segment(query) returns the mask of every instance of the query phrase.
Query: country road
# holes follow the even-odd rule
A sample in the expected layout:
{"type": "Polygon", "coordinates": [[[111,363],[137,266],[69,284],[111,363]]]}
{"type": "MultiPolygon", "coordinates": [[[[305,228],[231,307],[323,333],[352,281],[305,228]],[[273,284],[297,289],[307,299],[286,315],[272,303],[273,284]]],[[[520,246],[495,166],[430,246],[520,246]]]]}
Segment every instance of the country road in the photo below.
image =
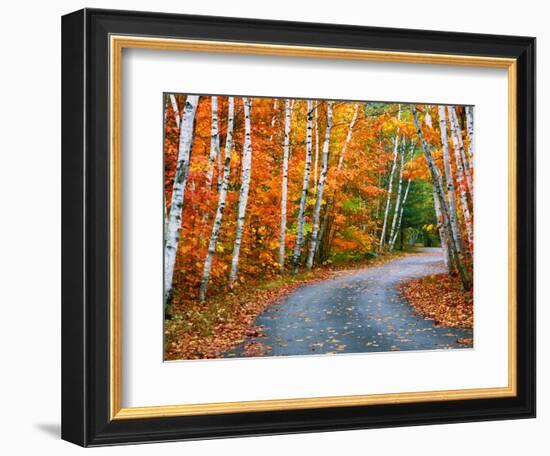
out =
{"type": "Polygon", "coordinates": [[[473,337],[472,329],[436,328],[432,321],[418,316],[399,292],[400,284],[410,279],[444,272],[441,250],[437,248],[424,248],[417,253],[376,266],[340,274],[333,278],[301,287],[257,317],[255,324],[263,328],[261,337],[251,337],[224,355],[225,357],[302,355],[311,354],[377,352],[385,351],[469,348],[473,346],[459,344],[456,339],[473,337]],[[252,344],[262,348],[254,353],[244,349],[252,344]]]}

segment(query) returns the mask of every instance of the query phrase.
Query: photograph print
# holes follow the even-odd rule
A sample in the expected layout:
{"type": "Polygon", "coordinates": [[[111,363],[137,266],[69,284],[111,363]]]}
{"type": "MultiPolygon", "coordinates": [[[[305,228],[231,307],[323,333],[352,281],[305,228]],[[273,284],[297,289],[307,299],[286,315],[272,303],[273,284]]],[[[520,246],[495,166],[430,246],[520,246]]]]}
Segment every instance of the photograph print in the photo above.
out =
{"type": "Polygon", "coordinates": [[[173,93],[163,93],[164,218],[164,361],[207,359],[321,355],[422,350],[473,349],[474,159],[474,106],[438,105],[319,99],[303,99],[173,93]]]}

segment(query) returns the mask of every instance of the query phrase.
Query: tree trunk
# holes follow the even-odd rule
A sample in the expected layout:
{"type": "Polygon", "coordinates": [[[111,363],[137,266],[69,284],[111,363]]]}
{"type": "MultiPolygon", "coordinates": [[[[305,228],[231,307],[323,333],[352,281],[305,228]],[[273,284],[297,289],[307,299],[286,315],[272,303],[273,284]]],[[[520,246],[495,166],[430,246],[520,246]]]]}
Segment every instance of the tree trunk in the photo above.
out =
{"type": "Polygon", "coordinates": [[[412,104],[412,109],[415,126],[418,134],[430,173],[438,201],[440,205],[445,236],[450,240],[449,244],[451,251],[451,256],[460,274],[462,285],[465,290],[469,290],[472,284],[470,275],[465,266],[459,253],[453,237],[449,219],[449,211],[446,203],[444,190],[441,175],[431,155],[431,153],[425,141],[417,116],[416,107],[412,104]]]}
{"type": "MultiPolygon", "coordinates": [[[[316,202],[314,212],[314,219],[311,236],[309,253],[307,261],[307,268],[311,270],[319,239],[318,238],[319,230],[320,212],[328,168],[328,164],[330,144],[330,139],[332,124],[332,101],[329,101],[327,107],[327,119],[322,154],[322,163],[316,195],[316,202]]],[[[349,130],[347,139],[344,145],[343,153],[351,136],[351,131],[357,115],[357,104],[356,106],[356,111],[349,130]]],[[[341,166],[340,161],[338,166],[341,166]]]]}
{"type": "Polygon", "coordinates": [[[425,119],[425,123],[429,128],[433,128],[432,118],[430,114],[431,105],[427,105],[426,110],[425,119]]]}
{"type": "Polygon", "coordinates": [[[337,166],[338,171],[342,169],[347,148],[351,140],[352,134],[357,117],[358,113],[359,103],[356,103],[354,107],[354,113],[350,124],[348,130],[346,138],[340,154],[337,166]]]}
{"type": "Polygon", "coordinates": [[[276,116],[278,104],[279,99],[278,101],[277,97],[274,101],[273,108],[274,114],[273,114],[271,122],[271,126],[274,127],[276,122],[276,116]]]}
{"type": "Polygon", "coordinates": [[[405,150],[405,139],[403,135],[402,139],[402,143],[400,155],[399,181],[392,223],[390,231],[389,242],[389,251],[392,252],[394,247],[394,239],[396,231],[397,221],[399,214],[401,206],[401,197],[402,189],[404,160],[405,150]]]}
{"type": "MultiPolygon", "coordinates": [[[[376,203],[374,217],[373,229],[372,233],[372,237],[378,239],[379,220],[381,201],[380,193],[376,197],[376,203]]],[[[382,176],[381,172],[378,172],[378,183],[377,187],[381,189],[382,181],[382,176]]],[[[373,250],[374,248],[374,241],[373,243],[373,250]]]]}
{"type": "Polygon", "coordinates": [[[315,148],[314,171],[314,185],[316,189],[318,182],[318,170],[319,148],[319,136],[318,113],[317,101],[314,109],[315,129],[315,148]]]}
{"type": "Polygon", "coordinates": [[[293,255],[293,274],[296,274],[298,270],[302,247],[304,242],[304,236],[305,214],[307,199],[309,185],[312,150],[312,100],[307,100],[307,116],[306,139],[306,155],[304,169],[304,175],[299,209],[298,218],[297,235],[293,255]]]}
{"type": "MultiPolygon", "coordinates": [[[[214,170],[216,159],[220,157],[220,144],[219,133],[218,110],[218,96],[211,96],[211,133],[210,150],[206,174],[205,188],[209,191],[211,190],[214,170]]],[[[202,243],[203,234],[206,222],[209,218],[209,211],[205,210],[201,218],[201,227],[197,238],[199,249],[202,243]]],[[[217,188],[219,189],[221,182],[221,173],[218,171],[218,181],[217,188]]]]}
{"type": "Polygon", "coordinates": [[[252,153],[251,128],[251,119],[250,121],[252,99],[248,97],[243,97],[244,112],[245,118],[245,133],[243,149],[242,170],[242,179],[239,200],[237,225],[230,274],[230,284],[233,284],[237,278],[238,265],[245,219],[247,203],[251,177],[252,153]]]}
{"type": "Polygon", "coordinates": [[[175,119],[176,123],[176,127],[179,128],[180,126],[180,117],[178,105],[175,95],[171,94],[169,98],[170,98],[171,105],[174,112],[175,119]]]}
{"type": "Polygon", "coordinates": [[[194,120],[199,98],[198,96],[190,95],[186,100],[183,115],[181,122],[177,164],[173,187],[172,196],[165,241],[164,252],[164,305],[165,313],[169,314],[172,295],[172,286],[174,270],[179,241],[186,184],[189,168],[190,157],[193,138],[193,130],[194,120]]]}
{"type": "Polygon", "coordinates": [[[448,272],[451,273],[452,269],[452,262],[450,254],[449,241],[445,235],[445,231],[442,225],[441,220],[443,219],[442,214],[440,203],[434,186],[432,185],[433,198],[434,202],[434,207],[438,224],[438,230],[440,238],[441,247],[442,247],[445,266],[448,272]]]}
{"type": "Polygon", "coordinates": [[[291,113],[290,99],[285,99],[285,117],[284,134],[283,153],[282,176],[281,201],[280,241],[279,244],[279,262],[281,274],[284,272],[285,254],[286,225],[287,217],[287,206],[288,184],[288,166],[290,146],[291,113]]]}
{"type": "MultiPolygon", "coordinates": [[[[465,180],[465,175],[461,153],[461,140],[457,134],[454,126],[452,127],[453,135],[452,134],[453,140],[454,151],[457,174],[457,180],[461,203],[463,217],[467,232],[469,252],[471,252],[473,248],[473,235],[472,220],[469,208],[467,194],[466,195],[467,185],[467,177],[465,180]]],[[[452,118],[452,112],[449,106],[449,118],[452,118]]],[[[456,124],[453,120],[452,124],[456,124]]],[[[462,146],[462,153],[464,150],[462,146]]]]}
{"type": "Polygon", "coordinates": [[[211,188],[215,162],[220,152],[219,128],[218,119],[218,96],[211,96],[211,113],[212,117],[211,122],[211,136],[210,151],[207,171],[206,176],[206,184],[207,190],[211,188]]]}
{"type": "Polygon", "coordinates": [[[466,113],[467,126],[468,144],[468,160],[470,165],[470,169],[473,170],[474,147],[475,147],[474,140],[474,125],[473,108],[474,107],[470,106],[465,107],[466,113]]]}
{"type": "MultiPolygon", "coordinates": [[[[386,235],[388,217],[391,204],[391,200],[393,183],[393,179],[396,167],[399,141],[399,127],[398,125],[394,140],[394,149],[393,154],[392,165],[389,177],[388,190],[384,215],[383,224],[382,230],[379,243],[379,250],[381,251],[384,247],[386,235]]],[[[398,116],[398,121],[400,120],[401,114],[401,105],[399,105],[398,116]]]]}
{"type": "MultiPolygon", "coordinates": [[[[163,148],[165,147],[166,135],[166,131],[168,112],[168,105],[169,97],[165,96],[163,100],[164,102],[164,106],[163,129],[163,148]]],[[[166,204],[166,199],[164,191],[163,193],[163,201],[164,215],[163,224],[164,238],[166,238],[166,230],[168,222],[168,216],[166,204]]]]}
{"type": "Polygon", "coordinates": [[[458,118],[454,107],[448,106],[448,110],[451,127],[454,149],[455,147],[455,153],[459,154],[460,160],[462,161],[464,173],[469,194],[473,199],[473,185],[469,162],[467,158],[465,153],[461,130],[459,124],[458,118]]]}
{"type": "Polygon", "coordinates": [[[402,225],[402,220],[404,209],[409,192],[410,188],[411,180],[409,177],[407,184],[406,190],[401,202],[401,206],[399,212],[399,216],[397,224],[397,228],[395,233],[393,239],[391,240],[390,251],[392,251],[394,247],[399,231],[401,230],[401,250],[403,246],[402,238],[403,236],[401,227],[402,225]]]}
{"type": "Polygon", "coordinates": [[[204,264],[203,273],[200,288],[199,297],[201,302],[205,301],[213,259],[215,252],[216,245],[222,222],[223,215],[226,205],[226,200],[230,174],[231,168],[231,155],[234,120],[234,97],[228,97],[228,115],[226,140],[224,152],[224,160],[223,175],[218,200],[217,210],[214,220],[206,258],[204,264]]]}
{"type": "MultiPolygon", "coordinates": [[[[278,101],[277,97],[275,100],[274,98],[273,109],[273,113],[271,121],[271,127],[275,127],[277,116],[278,101]]],[[[274,141],[273,140],[273,134],[271,134],[270,137],[270,142],[274,141]]]]}
{"type": "Polygon", "coordinates": [[[445,107],[441,105],[438,106],[440,133],[444,168],[446,181],[446,194],[449,207],[451,227],[453,236],[460,254],[462,254],[463,247],[462,238],[459,226],[456,206],[454,180],[453,172],[451,164],[447,132],[447,127],[445,107]]]}

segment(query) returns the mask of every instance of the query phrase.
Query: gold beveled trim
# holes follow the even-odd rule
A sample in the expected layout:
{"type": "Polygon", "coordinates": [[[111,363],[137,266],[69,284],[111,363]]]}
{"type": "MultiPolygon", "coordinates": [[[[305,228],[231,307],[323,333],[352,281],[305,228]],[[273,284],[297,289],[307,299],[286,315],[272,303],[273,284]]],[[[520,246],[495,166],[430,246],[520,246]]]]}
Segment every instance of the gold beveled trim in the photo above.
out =
{"type": "Polygon", "coordinates": [[[517,134],[516,130],[517,124],[517,64],[515,60],[508,68],[508,212],[508,282],[509,286],[508,295],[508,383],[516,396],[517,392],[517,290],[517,190],[517,134]]]}
{"type": "Polygon", "coordinates": [[[121,334],[122,320],[122,240],[121,236],[122,232],[122,190],[121,117],[121,48],[115,49],[111,40],[110,53],[110,84],[109,88],[110,108],[110,209],[110,304],[109,308],[110,322],[110,412],[111,420],[115,417],[121,408],[122,386],[122,338],[121,334]]]}
{"type": "Polygon", "coordinates": [[[178,51],[187,51],[217,53],[246,54],[313,58],[347,60],[364,60],[386,62],[425,64],[437,64],[480,67],[508,68],[516,59],[491,57],[405,52],[396,52],[371,50],[289,45],[262,44],[252,43],[160,38],[132,36],[112,35],[111,40],[114,49],[133,48],[178,51]]]}
{"type": "Polygon", "coordinates": [[[424,401],[441,401],[497,397],[508,397],[516,395],[509,386],[500,388],[453,390],[423,392],[341,396],[296,399],[249,401],[167,406],[159,406],[122,408],[112,419],[152,418],[229,413],[269,411],[296,409],[327,408],[332,407],[408,403],[424,401]]]}
{"type": "Polygon", "coordinates": [[[264,44],[233,42],[225,42],[111,35],[110,40],[110,148],[110,213],[111,219],[110,240],[110,419],[130,419],[266,411],[403,403],[430,401],[511,397],[517,395],[517,341],[516,328],[517,308],[516,269],[516,124],[517,109],[516,98],[517,89],[516,70],[517,60],[509,58],[415,53],[264,44]],[[508,240],[509,244],[508,337],[508,387],[416,392],[254,401],[123,408],[121,404],[122,367],[121,352],[121,289],[121,221],[121,61],[123,48],[155,49],[160,50],[263,55],[331,59],[360,60],[387,62],[499,68],[508,69],[508,119],[509,215],[508,240]]]}

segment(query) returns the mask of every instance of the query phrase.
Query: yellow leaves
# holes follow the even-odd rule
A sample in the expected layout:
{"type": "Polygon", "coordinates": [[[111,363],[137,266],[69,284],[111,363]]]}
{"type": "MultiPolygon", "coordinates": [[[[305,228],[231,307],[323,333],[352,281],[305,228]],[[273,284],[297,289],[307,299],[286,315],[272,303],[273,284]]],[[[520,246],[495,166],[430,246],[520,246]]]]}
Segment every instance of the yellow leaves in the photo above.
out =
{"type": "Polygon", "coordinates": [[[437,227],[436,225],[431,224],[427,224],[423,226],[423,228],[426,232],[430,233],[434,233],[436,231],[437,227]]]}

